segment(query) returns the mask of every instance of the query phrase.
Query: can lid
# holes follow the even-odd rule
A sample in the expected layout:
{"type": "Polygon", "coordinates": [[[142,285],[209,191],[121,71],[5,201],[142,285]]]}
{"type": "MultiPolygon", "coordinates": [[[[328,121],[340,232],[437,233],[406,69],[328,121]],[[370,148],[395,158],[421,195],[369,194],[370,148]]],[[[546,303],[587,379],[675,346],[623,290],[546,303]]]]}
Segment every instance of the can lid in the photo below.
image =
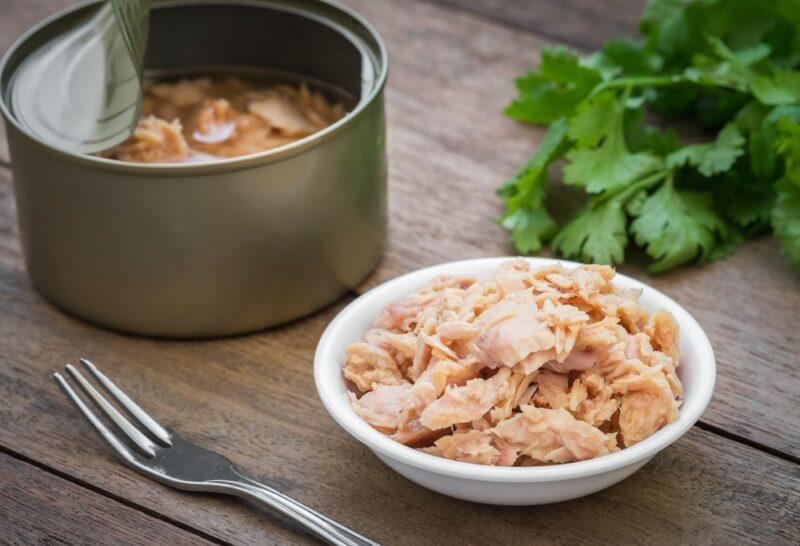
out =
{"type": "Polygon", "coordinates": [[[15,71],[9,97],[12,114],[23,127],[49,144],[74,152],[93,153],[107,149],[127,139],[135,128],[138,118],[142,91],[143,71],[149,23],[149,0],[110,0],[97,4],[65,32],[56,35],[30,54],[15,71]]]}

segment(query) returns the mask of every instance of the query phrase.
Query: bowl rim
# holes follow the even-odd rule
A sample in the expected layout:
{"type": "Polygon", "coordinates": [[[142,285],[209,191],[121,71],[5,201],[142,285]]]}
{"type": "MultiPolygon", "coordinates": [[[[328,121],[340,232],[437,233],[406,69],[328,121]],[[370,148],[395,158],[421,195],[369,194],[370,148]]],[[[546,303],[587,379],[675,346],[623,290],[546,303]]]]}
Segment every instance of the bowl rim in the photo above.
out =
{"type": "MultiPolygon", "coordinates": [[[[397,297],[410,292],[404,289],[410,284],[422,285],[425,280],[441,274],[467,274],[453,270],[495,266],[514,257],[506,256],[455,261],[420,269],[400,276],[374,287],[350,303],[329,323],[318,343],[314,360],[314,378],[319,398],[331,416],[351,435],[380,456],[420,469],[437,474],[470,480],[507,483],[512,482],[524,483],[545,482],[580,478],[609,472],[645,461],[681,437],[694,425],[706,408],[712,396],[716,377],[716,363],[712,347],[706,334],[694,318],[679,304],[658,290],[640,281],[619,273],[615,275],[615,280],[634,288],[640,288],[659,301],[657,305],[671,312],[680,326],[681,336],[691,336],[698,347],[695,365],[700,368],[695,395],[684,399],[678,419],[637,444],[614,453],[585,461],[534,467],[494,467],[450,460],[424,453],[399,443],[374,429],[355,414],[346,399],[335,392],[341,385],[329,381],[332,371],[341,371],[341,365],[334,353],[335,344],[349,320],[387,294],[398,292],[397,297]]],[[[534,267],[558,263],[566,267],[576,267],[584,264],[550,258],[522,257],[534,267]]]]}
{"type": "MultiPolygon", "coordinates": [[[[277,147],[245,155],[213,160],[184,163],[139,163],[115,160],[91,154],[76,152],[48,143],[22,126],[7,103],[5,90],[0,88],[0,115],[13,129],[43,152],[96,169],[114,173],[139,174],[150,176],[190,176],[221,173],[251,168],[281,161],[315,148],[349,129],[365,116],[365,111],[381,100],[387,83],[389,67],[388,51],[384,40],[375,27],[357,11],[343,4],[338,0],[307,0],[318,5],[320,9],[330,9],[357,25],[374,43],[374,54],[377,65],[375,79],[369,92],[361,97],[355,106],[340,119],[328,126],[303,138],[277,147]]],[[[104,0],[79,0],[76,4],[65,7],[37,22],[14,40],[4,53],[0,54],[0,78],[8,70],[12,60],[19,50],[60,20],[82,10],[88,9],[104,0]]],[[[289,0],[226,0],[227,4],[256,8],[287,11],[316,21],[333,29],[358,48],[359,44],[354,32],[338,22],[311,11],[305,11],[292,5],[289,0]]],[[[206,0],[162,0],[152,4],[151,9],[199,6],[204,4],[206,0]]]]}

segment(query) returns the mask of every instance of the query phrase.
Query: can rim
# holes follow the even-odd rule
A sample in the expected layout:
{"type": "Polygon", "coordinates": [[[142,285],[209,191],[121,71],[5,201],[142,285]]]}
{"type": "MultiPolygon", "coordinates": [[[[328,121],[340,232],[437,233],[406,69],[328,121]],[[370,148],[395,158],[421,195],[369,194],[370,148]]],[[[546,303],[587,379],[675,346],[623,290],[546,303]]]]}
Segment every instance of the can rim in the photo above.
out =
{"type": "MultiPolygon", "coordinates": [[[[373,25],[352,8],[343,5],[336,0],[307,0],[320,5],[334,9],[353,21],[374,40],[377,50],[370,44],[363,44],[376,54],[376,78],[372,87],[344,117],[325,128],[299,140],[275,148],[241,156],[196,163],[142,163],[128,162],[70,151],[48,143],[25,129],[11,113],[6,102],[6,93],[0,89],[0,110],[6,122],[13,125],[16,130],[48,152],[69,160],[89,165],[97,169],[135,174],[179,176],[210,173],[244,169],[275,162],[300,154],[325,142],[353,124],[384,90],[388,75],[388,52],[384,41],[373,25]]],[[[85,0],[49,16],[34,25],[16,39],[0,59],[0,76],[6,71],[13,55],[35,35],[58,20],[101,0],[85,0]]],[[[306,16],[313,15],[339,32],[348,40],[353,41],[353,33],[327,16],[290,6],[291,11],[306,16]]],[[[229,0],[229,4],[277,9],[282,0],[229,0]]],[[[200,0],[178,0],[160,3],[164,6],[179,6],[202,5],[200,0]]]]}

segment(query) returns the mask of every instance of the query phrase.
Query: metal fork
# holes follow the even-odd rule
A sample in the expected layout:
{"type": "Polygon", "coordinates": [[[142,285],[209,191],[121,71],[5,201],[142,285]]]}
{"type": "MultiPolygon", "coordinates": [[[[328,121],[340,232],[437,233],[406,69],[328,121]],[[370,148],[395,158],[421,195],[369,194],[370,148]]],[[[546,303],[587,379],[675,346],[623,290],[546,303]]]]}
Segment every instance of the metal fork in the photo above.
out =
{"type": "Polygon", "coordinates": [[[159,424],[87,359],[80,358],[82,365],[149,435],[144,433],[119,411],[71,364],[66,365],[67,372],[107,418],[111,420],[133,445],[133,449],[109,428],[83,401],[59,372],[52,374],[56,382],[127,466],[150,478],[177,489],[227,494],[250,499],[274,509],[293,519],[322,540],[338,546],[360,546],[377,544],[248,475],[223,456],[192,444],[159,424]]]}

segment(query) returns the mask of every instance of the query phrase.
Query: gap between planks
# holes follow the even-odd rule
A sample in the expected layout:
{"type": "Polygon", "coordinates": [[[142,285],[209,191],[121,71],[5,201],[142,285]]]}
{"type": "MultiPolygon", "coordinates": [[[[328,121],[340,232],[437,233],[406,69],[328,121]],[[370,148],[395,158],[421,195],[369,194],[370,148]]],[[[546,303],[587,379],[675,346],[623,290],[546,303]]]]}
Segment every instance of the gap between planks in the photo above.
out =
{"type": "Polygon", "coordinates": [[[512,20],[497,16],[462,2],[450,0],[414,0],[424,4],[433,4],[452,11],[468,14],[484,19],[500,26],[527,33],[554,44],[562,44],[570,46],[578,50],[582,53],[588,53],[595,47],[591,44],[582,42],[554,32],[550,32],[540,29],[533,29],[529,26],[522,23],[517,23],[512,20]]]}
{"type": "Polygon", "coordinates": [[[792,454],[784,452],[778,449],[771,447],[729,431],[718,426],[700,420],[696,424],[697,427],[705,431],[719,436],[726,439],[743,444],[760,451],[775,457],[800,466],[800,458],[792,454]]]}
{"type": "Polygon", "coordinates": [[[0,452],[81,487],[135,510],[211,542],[223,546],[233,546],[233,543],[221,539],[196,528],[189,526],[182,522],[173,519],[123,497],[114,494],[90,483],[35,460],[0,444],[0,452]]]}

